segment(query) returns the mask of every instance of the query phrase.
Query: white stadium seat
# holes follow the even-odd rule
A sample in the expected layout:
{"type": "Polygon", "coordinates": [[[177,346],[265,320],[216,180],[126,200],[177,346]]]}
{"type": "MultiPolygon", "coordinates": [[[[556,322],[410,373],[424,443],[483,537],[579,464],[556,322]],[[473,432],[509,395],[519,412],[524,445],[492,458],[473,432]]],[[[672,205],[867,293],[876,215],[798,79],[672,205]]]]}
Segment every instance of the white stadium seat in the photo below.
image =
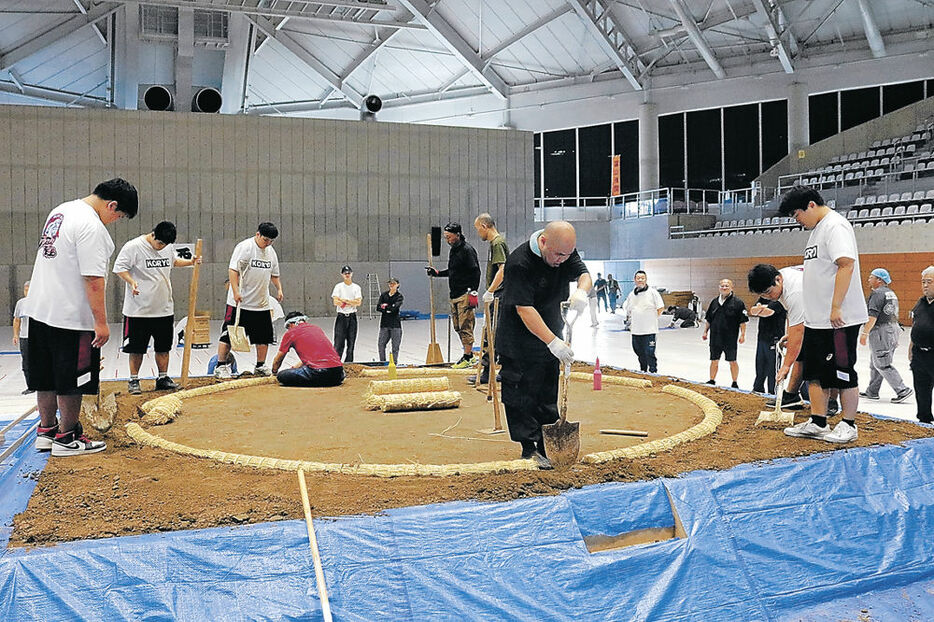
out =
{"type": "Polygon", "coordinates": [[[903,205],[899,205],[894,208],[894,209],[892,213],[893,216],[900,216],[906,214],[906,207],[903,205]]]}

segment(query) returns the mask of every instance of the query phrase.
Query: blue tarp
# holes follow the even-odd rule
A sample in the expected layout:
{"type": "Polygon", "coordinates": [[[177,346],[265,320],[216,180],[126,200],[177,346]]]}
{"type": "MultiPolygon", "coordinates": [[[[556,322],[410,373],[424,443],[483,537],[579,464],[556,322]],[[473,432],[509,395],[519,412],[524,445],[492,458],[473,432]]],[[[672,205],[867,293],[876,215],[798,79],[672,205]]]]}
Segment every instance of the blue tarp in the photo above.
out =
{"type": "MultiPolygon", "coordinates": [[[[806,458],[745,465],[724,472],[697,472],[675,479],[596,485],[558,495],[496,504],[460,502],[392,510],[380,515],[344,517],[315,523],[335,620],[715,620],[856,619],[866,607],[876,607],[873,619],[931,619],[934,572],[934,438],[898,446],[855,448],[806,458]],[[687,537],[592,554],[587,551],[583,537],[674,525],[673,504],[687,537]]],[[[320,620],[320,609],[304,522],[286,522],[71,543],[35,550],[5,550],[0,558],[0,620],[90,619],[320,620]]]]}

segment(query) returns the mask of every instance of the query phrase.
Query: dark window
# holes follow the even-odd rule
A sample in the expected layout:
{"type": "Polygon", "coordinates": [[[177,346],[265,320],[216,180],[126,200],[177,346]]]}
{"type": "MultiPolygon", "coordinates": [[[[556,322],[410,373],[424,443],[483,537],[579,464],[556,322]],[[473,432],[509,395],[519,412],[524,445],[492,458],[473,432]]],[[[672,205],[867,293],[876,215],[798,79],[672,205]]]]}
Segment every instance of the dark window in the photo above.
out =
{"type": "Polygon", "coordinates": [[[934,97],[934,79],[930,79],[926,81],[926,97],[934,97]]]}
{"type": "Polygon", "coordinates": [[[723,136],[726,189],[748,188],[759,173],[759,112],[757,103],[740,106],[728,107],[723,109],[723,136]]]}
{"type": "Polygon", "coordinates": [[[687,175],[689,188],[721,190],[722,177],[721,156],[721,113],[720,108],[706,110],[687,112],[687,175]]]}
{"type": "Polygon", "coordinates": [[[659,183],[661,187],[672,187],[681,188],[685,187],[684,160],[684,117],[682,113],[660,116],[658,120],[659,148],[659,183]]]}
{"type": "Polygon", "coordinates": [[[541,180],[542,176],[541,165],[541,133],[536,133],[534,136],[533,161],[534,171],[534,198],[541,198],[541,180]]]}
{"type": "Polygon", "coordinates": [[[883,115],[924,99],[924,81],[917,81],[915,82],[903,83],[883,86],[883,115]]]}
{"type": "Polygon", "coordinates": [[[841,110],[841,131],[851,128],[880,116],[880,106],[879,87],[868,87],[870,88],[857,89],[842,91],[840,100],[841,110]]]}
{"type": "Polygon", "coordinates": [[[762,170],[765,171],[788,154],[788,131],[787,100],[780,100],[761,103],[762,129],[762,170]]]}
{"type": "Polygon", "coordinates": [[[839,133],[838,120],[838,92],[809,96],[809,143],[814,143],[839,133]]]}
{"type": "Polygon", "coordinates": [[[605,197],[610,195],[611,171],[611,124],[583,127],[578,129],[580,183],[580,195],[587,197],[605,197]]]}
{"type": "Polygon", "coordinates": [[[575,129],[571,129],[544,133],[544,191],[545,197],[576,197],[576,166],[575,129]]]}
{"type": "Polygon", "coordinates": [[[621,194],[640,191],[639,183],[639,129],[637,120],[614,123],[614,134],[615,154],[620,155],[621,194]]]}

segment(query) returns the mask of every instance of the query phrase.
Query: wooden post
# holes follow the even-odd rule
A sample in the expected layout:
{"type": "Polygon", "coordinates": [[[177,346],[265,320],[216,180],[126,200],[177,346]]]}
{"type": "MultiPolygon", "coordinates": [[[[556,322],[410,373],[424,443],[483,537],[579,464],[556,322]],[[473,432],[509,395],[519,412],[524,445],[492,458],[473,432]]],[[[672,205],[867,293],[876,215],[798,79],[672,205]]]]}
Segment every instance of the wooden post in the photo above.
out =
{"type": "Polygon", "coordinates": [[[195,262],[193,266],[193,272],[189,290],[188,319],[186,323],[181,376],[181,384],[184,385],[188,382],[193,330],[199,281],[200,263],[196,260],[201,258],[203,240],[199,238],[196,243],[195,252],[195,262]]]}
{"type": "Polygon", "coordinates": [[[310,506],[304,474],[303,470],[298,470],[299,485],[309,540],[310,547],[312,552],[317,586],[322,608],[323,619],[327,622],[332,622],[332,618],[323,569],[318,548],[310,510],[310,506]]]}

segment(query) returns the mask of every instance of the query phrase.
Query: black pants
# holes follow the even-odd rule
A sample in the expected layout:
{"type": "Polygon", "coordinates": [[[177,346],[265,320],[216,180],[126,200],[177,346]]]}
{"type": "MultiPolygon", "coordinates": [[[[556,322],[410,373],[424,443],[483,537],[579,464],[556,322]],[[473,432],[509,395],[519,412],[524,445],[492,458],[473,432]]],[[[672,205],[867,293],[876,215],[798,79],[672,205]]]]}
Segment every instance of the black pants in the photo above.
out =
{"type": "Polygon", "coordinates": [[[913,377],[913,382],[917,407],[917,417],[920,422],[932,423],[932,390],[934,390],[934,350],[923,351],[917,346],[912,347],[912,360],[910,366],[913,377]]]}
{"type": "Polygon", "coordinates": [[[343,367],[323,368],[314,368],[304,364],[301,368],[291,368],[280,370],[277,375],[277,379],[280,384],[284,386],[307,387],[330,387],[340,385],[343,381],[345,376],[343,367]]]}
{"type": "Polygon", "coordinates": [[[775,394],[775,380],[776,374],[775,370],[776,358],[775,346],[767,341],[758,341],[756,355],[756,375],[753,387],[753,391],[761,393],[765,393],[765,385],[768,384],[768,393],[775,394]]]}
{"type": "Polygon", "coordinates": [[[645,335],[632,335],[632,347],[639,360],[640,370],[644,372],[648,371],[652,373],[657,373],[657,360],[655,355],[657,334],[647,334],[645,335]]]}
{"type": "Polygon", "coordinates": [[[559,374],[559,361],[553,357],[548,356],[536,361],[520,360],[499,355],[501,367],[501,382],[503,402],[511,440],[524,444],[542,442],[541,425],[555,423],[558,419],[558,409],[557,405],[559,374]]]}
{"type": "MultiPolygon", "coordinates": [[[[482,336],[482,344],[481,349],[483,353],[482,355],[481,362],[483,369],[480,375],[484,378],[488,378],[489,372],[489,345],[487,335],[487,327],[486,322],[490,322],[490,318],[484,317],[484,328],[482,336]]],[[[497,315],[493,320],[493,327],[494,331],[498,324],[499,316],[497,315]]],[[[494,299],[500,299],[500,294],[495,294],[494,299]]],[[[491,313],[495,305],[495,300],[493,304],[490,305],[491,313]]],[[[497,357],[497,362],[499,358],[497,357]]]]}
{"type": "Polygon", "coordinates": [[[600,307],[600,303],[602,300],[604,312],[610,308],[607,300],[607,296],[605,292],[597,292],[598,306],[598,311],[600,307]]]}
{"type": "Polygon", "coordinates": [[[339,358],[343,355],[346,344],[346,355],[343,362],[352,362],[354,357],[354,348],[358,326],[356,313],[344,314],[339,313],[336,318],[334,329],[334,346],[337,352],[339,358]]]}
{"type": "MultiPolygon", "coordinates": [[[[22,359],[22,370],[28,387],[29,380],[28,371],[28,364],[29,360],[28,353],[28,338],[20,337],[19,342],[20,351],[22,359]]],[[[25,317],[20,321],[28,321],[25,317]]]]}

